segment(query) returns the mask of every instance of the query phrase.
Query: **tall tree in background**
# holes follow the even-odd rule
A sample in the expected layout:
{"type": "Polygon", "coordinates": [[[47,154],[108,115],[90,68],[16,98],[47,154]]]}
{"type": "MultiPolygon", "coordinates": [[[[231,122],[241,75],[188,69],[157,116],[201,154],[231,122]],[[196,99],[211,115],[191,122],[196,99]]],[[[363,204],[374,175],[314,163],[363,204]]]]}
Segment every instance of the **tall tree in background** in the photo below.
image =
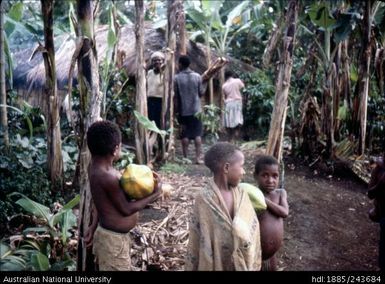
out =
{"type": "Polygon", "coordinates": [[[86,141],[86,133],[90,125],[100,119],[102,95],[99,89],[99,79],[97,57],[94,36],[94,23],[93,6],[91,0],[77,0],[78,32],[79,37],[78,44],[80,51],[77,62],[78,66],[78,79],[80,91],[80,111],[79,115],[80,119],[79,147],[80,151],[78,165],[79,163],[79,184],[81,196],[79,216],[79,233],[78,256],[78,270],[84,270],[89,269],[87,265],[90,258],[90,253],[83,245],[83,238],[88,229],[90,224],[95,216],[92,215],[92,210],[93,204],[90,191],[88,172],[88,168],[90,161],[90,155],[86,141]]]}
{"type": "Polygon", "coordinates": [[[296,30],[298,14],[298,0],[291,0],[289,3],[286,18],[286,26],[287,28],[286,33],[283,39],[283,49],[279,66],[278,77],[277,75],[276,86],[275,99],[269,133],[268,142],[266,153],[275,157],[279,160],[281,160],[282,154],[282,143],[286,118],[288,99],[288,95],[290,84],[291,74],[293,63],[293,49],[295,41],[296,30]]]}
{"type": "Polygon", "coordinates": [[[185,19],[185,15],[183,1],[181,0],[176,0],[176,30],[176,39],[177,37],[176,44],[176,54],[175,58],[178,59],[180,55],[185,55],[187,54],[186,41],[186,34],[185,19]]]}
{"type": "Polygon", "coordinates": [[[0,104],[2,105],[0,109],[1,115],[1,128],[3,139],[4,144],[8,149],[9,145],[8,122],[7,118],[6,99],[6,93],[5,70],[5,61],[4,40],[5,42],[4,35],[4,20],[5,4],[3,0],[0,3],[0,104]]]}
{"type": "Polygon", "coordinates": [[[43,54],[46,76],[44,92],[47,99],[48,109],[47,147],[47,157],[49,176],[54,190],[61,190],[63,187],[63,163],[61,143],[60,117],[59,113],[60,107],[60,102],[57,93],[57,85],[55,61],[55,56],[53,28],[53,6],[54,8],[53,0],[41,0],[41,4],[44,24],[44,32],[45,46],[43,49],[43,54]]]}
{"type": "MultiPolygon", "coordinates": [[[[167,42],[167,49],[169,52],[167,58],[165,73],[165,86],[164,91],[165,91],[162,109],[162,129],[166,129],[167,115],[169,124],[168,126],[171,130],[168,140],[168,158],[172,160],[175,154],[175,139],[173,130],[174,126],[174,89],[175,65],[175,53],[178,53],[178,58],[180,54],[186,54],[186,49],[185,42],[182,38],[178,49],[176,41],[178,28],[179,36],[185,38],[184,31],[184,23],[181,22],[184,21],[183,3],[181,1],[167,0],[167,32],[166,36],[167,42]]],[[[165,157],[165,146],[162,152],[163,159],[165,157]]]]}
{"type": "MultiPolygon", "coordinates": [[[[145,62],[144,59],[144,4],[143,0],[135,0],[135,31],[136,41],[135,45],[136,55],[136,64],[137,68],[136,73],[136,110],[143,116],[147,117],[147,107],[146,84],[145,62]]],[[[147,131],[137,120],[135,124],[135,135],[136,155],[137,159],[140,164],[146,164],[150,161],[149,144],[147,131]]]]}
{"type": "Polygon", "coordinates": [[[358,152],[360,155],[364,154],[365,146],[366,133],[367,113],[367,105],[369,89],[370,73],[371,46],[371,26],[373,19],[371,11],[373,0],[365,1],[364,15],[362,23],[362,52],[360,57],[359,68],[358,94],[360,103],[359,104],[359,126],[360,124],[359,133],[359,146],[358,152]]]}

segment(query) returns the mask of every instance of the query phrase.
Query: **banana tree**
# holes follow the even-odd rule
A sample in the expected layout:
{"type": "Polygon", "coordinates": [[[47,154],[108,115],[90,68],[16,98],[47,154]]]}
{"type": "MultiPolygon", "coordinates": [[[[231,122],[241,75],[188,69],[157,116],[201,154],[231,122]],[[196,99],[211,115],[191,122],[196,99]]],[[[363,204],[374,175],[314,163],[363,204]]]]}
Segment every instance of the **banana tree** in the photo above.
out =
{"type": "Polygon", "coordinates": [[[359,134],[358,153],[363,156],[365,149],[366,134],[367,122],[367,105],[369,92],[370,74],[370,67],[372,48],[372,24],[377,10],[380,6],[380,1],[369,0],[365,2],[364,11],[364,15],[363,19],[361,23],[362,31],[362,50],[359,63],[359,71],[358,92],[360,102],[359,105],[359,134]]]}
{"type": "Polygon", "coordinates": [[[23,10],[24,4],[21,2],[15,3],[10,7],[8,12],[5,14],[7,1],[1,1],[0,6],[0,13],[1,17],[0,22],[0,47],[0,68],[1,72],[0,75],[1,97],[0,104],[2,104],[1,111],[1,128],[3,132],[3,137],[4,145],[9,145],[8,122],[7,116],[6,101],[6,85],[8,84],[12,90],[13,82],[13,62],[9,46],[8,39],[16,29],[26,33],[31,33],[25,26],[20,23],[23,15],[23,10]]]}
{"type": "Polygon", "coordinates": [[[101,81],[101,87],[103,96],[102,111],[102,117],[105,118],[107,114],[106,109],[106,105],[107,91],[109,83],[109,80],[111,76],[111,68],[114,64],[117,46],[119,34],[119,26],[117,22],[117,13],[115,3],[111,2],[108,6],[108,15],[109,13],[108,21],[107,44],[107,52],[102,64],[101,81]]]}
{"type": "MultiPolygon", "coordinates": [[[[175,52],[168,52],[165,70],[164,90],[162,106],[161,124],[163,129],[166,129],[168,123],[169,125],[170,129],[170,133],[168,141],[168,146],[166,150],[166,144],[163,137],[162,138],[163,142],[161,152],[162,159],[166,159],[166,152],[167,150],[167,158],[173,160],[175,155],[174,117],[174,88],[175,66],[175,52]],[[168,115],[168,122],[166,124],[167,118],[168,115]]],[[[184,22],[185,20],[183,10],[183,5],[182,1],[167,0],[167,51],[176,51],[178,56],[186,53],[184,26],[184,22]],[[181,39],[179,49],[177,46],[177,26],[179,26],[179,39],[181,39]]]]}
{"type": "MultiPolygon", "coordinates": [[[[218,25],[214,26],[215,31],[213,34],[213,39],[214,45],[219,52],[221,56],[225,57],[228,55],[229,47],[233,40],[235,36],[239,34],[240,32],[249,28],[251,23],[248,18],[250,5],[250,1],[241,1],[237,6],[226,12],[227,16],[226,22],[222,23],[222,20],[218,21],[218,25]],[[245,23],[241,24],[243,20],[245,23]]],[[[219,84],[221,87],[224,83],[224,71],[223,67],[220,71],[219,84]]],[[[222,91],[220,96],[219,106],[222,111],[224,108],[224,99],[222,91]]],[[[223,121],[223,113],[224,112],[220,111],[221,121],[223,121]]]]}
{"type": "Polygon", "coordinates": [[[60,117],[59,112],[61,105],[57,92],[56,66],[55,61],[55,54],[53,32],[53,11],[54,5],[53,0],[41,0],[41,4],[44,24],[44,36],[45,42],[44,47],[40,45],[44,61],[45,70],[46,76],[44,92],[47,98],[48,108],[48,112],[47,119],[48,123],[47,134],[47,159],[49,175],[54,190],[57,191],[63,188],[64,179],[61,140],[60,117]]]}
{"type": "MultiPolygon", "coordinates": [[[[207,64],[209,68],[211,64],[211,46],[215,47],[221,56],[227,56],[230,44],[236,35],[250,26],[250,22],[248,20],[244,25],[240,24],[242,21],[242,16],[250,6],[250,1],[242,1],[229,11],[226,11],[226,21],[222,22],[223,15],[220,14],[224,1],[216,0],[217,1],[202,0],[200,5],[194,2],[187,2],[187,12],[189,16],[199,28],[199,31],[195,32],[190,38],[194,38],[200,35],[204,36],[207,49],[207,64]]],[[[209,81],[209,92],[210,96],[209,105],[214,103],[213,93],[212,78],[209,81]]],[[[224,82],[224,70],[221,68],[220,79],[220,86],[222,86],[224,82]]],[[[219,102],[220,108],[223,109],[223,98],[221,94],[219,102]]]]}
{"type": "Polygon", "coordinates": [[[71,211],[79,202],[80,196],[76,195],[73,199],[63,206],[55,213],[54,213],[47,207],[35,201],[20,193],[15,192],[8,195],[11,198],[16,196],[20,197],[15,203],[23,208],[25,212],[33,216],[39,220],[39,227],[29,227],[23,230],[22,234],[12,240],[17,240],[17,245],[10,240],[9,244],[3,240],[0,244],[1,249],[0,260],[0,271],[31,270],[36,271],[59,270],[63,270],[75,265],[68,252],[69,244],[68,240],[72,233],[70,232],[77,224],[76,215],[71,211]]]}
{"type": "MultiPolygon", "coordinates": [[[[216,0],[212,1],[208,0],[203,0],[199,2],[195,1],[187,1],[186,6],[187,14],[198,27],[199,30],[191,35],[191,38],[194,39],[199,35],[203,36],[205,41],[206,47],[206,60],[207,68],[209,68],[211,64],[211,46],[214,42],[212,37],[213,27],[220,27],[221,22],[219,12],[219,10],[225,0],[216,0]]],[[[213,82],[211,78],[208,80],[209,98],[209,104],[214,104],[213,87],[213,82]]]]}
{"type": "MultiPolygon", "coordinates": [[[[136,43],[135,41],[136,53],[136,66],[138,66],[136,73],[136,111],[142,115],[147,117],[147,107],[146,84],[146,78],[144,66],[144,4],[143,0],[136,0],[135,3],[135,35],[136,43]]],[[[148,136],[147,130],[137,121],[135,124],[135,140],[137,159],[140,164],[147,164],[150,160],[150,154],[148,136]]]]}
{"type": "Polygon", "coordinates": [[[293,63],[293,53],[296,35],[298,12],[298,7],[299,5],[298,0],[291,0],[288,5],[286,17],[286,30],[283,42],[281,60],[277,77],[276,82],[275,102],[270,125],[267,148],[266,153],[275,157],[280,161],[282,157],[282,145],[287,112],[288,96],[290,84],[291,74],[293,63]]]}
{"type": "Polygon", "coordinates": [[[77,173],[78,179],[74,181],[80,186],[81,198],[79,209],[79,232],[78,255],[78,270],[82,271],[86,269],[86,263],[90,258],[91,254],[83,244],[83,238],[89,227],[94,217],[92,213],[92,199],[90,189],[88,173],[88,168],[90,161],[90,155],[86,141],[86,133],[89,127],[95,122],[100,119],[102,97],[99,88],[99,78],[96,49],[94,34],[94,25],[93,2],[90,0],[77,0],[77,9],[78,37],[77,46],[74,54],[77,54],[78,74],[78,78],[80,93],[80,119],[79,148],[78,169],[77,173]]]}
{"type": "Polygon", "coordinates": [[[324,2],[321,4],[315,3],[307,10],[310,18],[314,25],[323,31],[323,47],[316,38],[315,41],[318,47],[318,54],[316,57],[323,68],[324,78],[323,85],[322,108],[322,130],[326,138],[326,152],[328,157],[332,157],[332,149],[334,141],[334,130],[333,105],[334,87],[333,83],[337,74],[336,73],[335,65],[333,63],[334,56],[337,50],[337,46],[331,53],[332,27],[336,24],[336,20],[331,15],[328,2],[324,2]]]}

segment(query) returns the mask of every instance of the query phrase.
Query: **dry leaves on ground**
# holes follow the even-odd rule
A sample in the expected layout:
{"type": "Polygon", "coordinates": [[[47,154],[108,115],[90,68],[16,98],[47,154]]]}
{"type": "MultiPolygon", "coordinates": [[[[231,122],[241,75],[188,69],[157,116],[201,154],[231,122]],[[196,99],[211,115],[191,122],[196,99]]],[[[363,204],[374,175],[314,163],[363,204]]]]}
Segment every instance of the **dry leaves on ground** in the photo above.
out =
{"type": "Polygon", "coordinates": [[[149,207],[160,212],[167,212],[164,218],[156,218],[157,214],[153,214],[153,218],[139,222],[135,229],[131,231],[133,240],[132,251],[132,263],[134,270],[183,270],[184,262],[184,258],[188,241],[188,218],[191,207],[193,203],[194,194],[204,186],[208,179],[197,176],[193,177],[171,173],[162,175],[162,182],[171,184],[173,188],[171,195],[167,198],[156,202],[149,207]]]}

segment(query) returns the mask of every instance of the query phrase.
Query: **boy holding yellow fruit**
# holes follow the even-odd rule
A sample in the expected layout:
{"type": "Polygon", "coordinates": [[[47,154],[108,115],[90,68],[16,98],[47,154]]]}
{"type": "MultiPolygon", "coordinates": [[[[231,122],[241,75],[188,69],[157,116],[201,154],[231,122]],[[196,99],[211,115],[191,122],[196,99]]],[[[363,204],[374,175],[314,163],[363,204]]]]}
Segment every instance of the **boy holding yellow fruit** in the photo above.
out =
{"type": "MultiPolygon", "coordinates": [[[[131,200],[122,188],[120,182],[122,176],[120,172],[113,167],[113,162],[119,159],[121,148],[121,134],[117,125],[109,121],[98,121],[91,125],[87,133],[87,143],[92,156],[91,163],[89,169],[89,176],[91,192],[98,215],[99,223],[93,236],[93,252],[99,264],[99,270],[131,270],[131,261],[130,250],[131,242],[129,234],[130,230],[137,224],[138,218],[138,211],[142,210],[145,206],[160,197],[162,191],[160,177],[155,173],[153,173],[154,182],[154,189],[150,195],[136,200],[131,200]]],[[[86,237],[89,243],[92,239],[93,228],[91,227],[86,237]]]]}

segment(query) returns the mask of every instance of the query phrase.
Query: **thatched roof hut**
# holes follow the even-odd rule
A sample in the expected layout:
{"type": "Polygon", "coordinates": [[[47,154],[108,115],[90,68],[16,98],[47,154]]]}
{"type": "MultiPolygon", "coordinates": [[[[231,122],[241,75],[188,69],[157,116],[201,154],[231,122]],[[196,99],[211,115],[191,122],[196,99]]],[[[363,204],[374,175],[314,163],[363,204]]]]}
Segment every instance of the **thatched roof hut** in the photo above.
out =
{"type": "MultiPolygon", "coordinates": [[[[31,105],[40,107],[46,113],[46,99],[43,94],[43,90],[45,81],[45,73],[42,55],[38,53],[30,62],[28,58],[32,55],[32,50],[25,50],[14,54],[15,69],[14,70],[14,87],[18,92],[21,98],[29,102],[31,105]]],[[[58,93],[62,100],[63,100],[67,92],[68,82],[68,74],[70,67],[71,59],[75,49],[75,38],[68,35],[64,35],[55,38],[56,48],[56,67],[58,87],[58,93]]],[[[134,27],[126,25],[121,28],[120,33],[117,51],[121,60],[117,62],[118,66],[124,68],[129,76],[135,76],[136,64],[135,38],[134,27]]],[[[148,61],[152,52],[164,49],[166,45],[165,32],[160,29],[153,29],[148,26],[145,30],[145,59],[148,61]]],[[[187,53],[192,59],[191,68],[201,74],[207,69],[205,48],[203,45],[189,41],[187,48],[187,53]]],[[[108,26],[101,26],[95,32],[96,48],[98,55],[98,61],[102,62],[107,52],[107,38],[108,26]]],[[[235,68],[247,72],[251,72],[255,70],[253,66],[246,64],[234,59],[230,59],[230,68],[235,68]]],[[[76,83],[76,77],[77,71],[75,68],[74,77],[74,86],[76,83]]],[[[218,57],[212,51],[212,59],[213,61],[218,57]]]]}

